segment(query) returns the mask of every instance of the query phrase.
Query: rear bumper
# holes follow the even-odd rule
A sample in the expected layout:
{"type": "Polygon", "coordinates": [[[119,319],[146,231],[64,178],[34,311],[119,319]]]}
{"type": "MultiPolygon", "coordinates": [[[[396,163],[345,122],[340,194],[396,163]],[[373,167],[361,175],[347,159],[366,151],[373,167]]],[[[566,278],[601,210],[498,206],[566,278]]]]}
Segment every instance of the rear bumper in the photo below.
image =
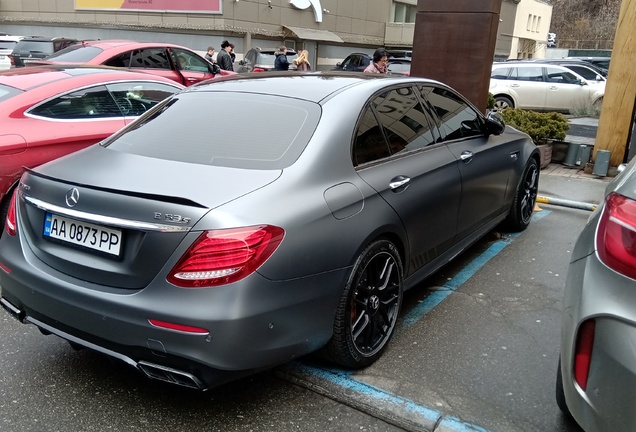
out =
{"type": "Polygon", "coordinates": [[[34,324],[46,331],[124,361],[151,375],[142,365],[150,364],[191,375],[203,384],[192,385],[198,388],[212,387],[242,375],[283,363],[318,349],[327,342],[331,335],[335,310],[343,288],[347,269],[286,281],[270,281],[255,273],[244,280],[231,285],[202,289],[184,289],[175,287],[159,277],[141,290],[125,290],[88,283],[58,272],[39,261],[24,244],[19,248],[20,238],[3,235],[0,251],[0,284],[2,288],[2,306],[22,322],[34,324]],[[205,329],[207,333],[192,333],[161,328],[150,324],[150,319],[205,329]]]}

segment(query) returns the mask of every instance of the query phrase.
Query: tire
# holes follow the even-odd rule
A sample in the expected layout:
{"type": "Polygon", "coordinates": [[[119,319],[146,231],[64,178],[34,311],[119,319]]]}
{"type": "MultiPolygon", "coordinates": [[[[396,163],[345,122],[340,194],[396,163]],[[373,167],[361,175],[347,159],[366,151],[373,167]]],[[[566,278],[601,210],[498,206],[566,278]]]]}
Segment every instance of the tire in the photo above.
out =
{"type": "Polygon", "coordinates": [[[557,405],[563,413],[569,417],[572,417],[569,409],[567,405],[565,397],[562,377],[561,364],[561,358],[559,357],[557,372],[556,383],[556,389],[555,393],[557,405]]]}
{"type": "Polygon", "coordinates": [[[493,111],[500,112],[508,108],[514,108],[514,104],[512,100],[509,97],[500,95],[495,97],[495,102],[494,106],[493,111]]]}
{"type": "Polygon", "coordinates": [[[350,275],[336,312],[333,336],[321,352],[324,358],[345,367],[360,368],[368,366],[375,362],[382,354],[394,332],[399,314],[403,296],[403,269],[400,256],[396,248],[389,240],[380,239],[367,246],[357,260],[350,275]]]}
{"type": "Polygon", "coordinates": [[[534,209],[538,192],[539,168],[538,162],[532,157],[526,167],[517,189],[508,215],[503,225],[509,230],[516,232],[525,230],[530,223],[534,209]]]}

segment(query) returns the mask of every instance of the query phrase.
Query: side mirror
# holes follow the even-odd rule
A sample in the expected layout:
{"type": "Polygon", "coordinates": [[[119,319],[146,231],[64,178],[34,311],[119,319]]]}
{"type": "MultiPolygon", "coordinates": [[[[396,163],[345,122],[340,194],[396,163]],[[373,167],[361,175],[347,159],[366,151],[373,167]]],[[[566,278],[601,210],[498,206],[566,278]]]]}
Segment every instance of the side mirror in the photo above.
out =
{"type": "Polygon", "coordinates": [[[486,117],[486,133],[494,135],[500,135],[505,129],[505,123],[503,119],[500,114],[494,111],[490,111],[486,117]]]}
{"type": "Polygon", "coordinates": [[[586,86],[588,85],[587,81],[586,81],[582,79],[580,81],[579,79],[579,84],[582,86],[586,86]]]}
{"type": "Polygon", "coordinates": [[[596,75],[596,81],[602,81],[603,79],[601,75],[596,75]]]}
{"type": "Polygon", "coordinates": [[[221,68],[220,67],[218,64],[211,64],[210,69],[211,69],[211,73],[215,75],[220,73],[221,68]]]}
{"type": "Polygon", "coordinates": [[[343,63],[340,62],[336,63],[337,68],[338,67],[341,67],[343,65],[341,64],[343,63]]]}

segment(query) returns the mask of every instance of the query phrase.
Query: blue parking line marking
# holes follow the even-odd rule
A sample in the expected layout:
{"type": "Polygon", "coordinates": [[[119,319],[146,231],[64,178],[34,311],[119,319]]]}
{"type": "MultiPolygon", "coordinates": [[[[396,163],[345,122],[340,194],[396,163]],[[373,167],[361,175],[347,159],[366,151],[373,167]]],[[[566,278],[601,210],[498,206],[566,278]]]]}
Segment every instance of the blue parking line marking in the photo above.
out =
{"type": "MultiPolygon", "coordinates": [[[[302,372],[330,382],[342,388],[391,405],[408,413],[436,423],[435,431],[440,428],[457,432],[489,432],[488,430],[476,425],[465,422],[458,418],[445,415],[437,410],[418,404],[411,400],[359,381],[351,377],[352,372],[333,369],[324,369],[295,362],[293,366],[302,372]]],[[[509,234],[506,238],[494,243],[484,252],[471,262],[452,278],[442,287],[427,297],[422,303],[407,314],[403,320],[403,325],[409,326],[415,323],[469,279],[482,267],[522,233],[509,234]]],[[[551,212],[543,210],[533,214],[533,222],[537,222],[551,212]]]]}
{"type": "MultiPolygon", "coordinates": [[[[519,233],[508,234],[505,239],[500,240],[494,243],[484,252],[476,258],[442,286],[409,312],[403,319],[403,324],[407,326],[411,326],[421,319],[425,314],[429,312],[447,298],[453,292],[463,284],[488,262],[493,258],[515,239],[521,234],[519,233]]],[[[533,222],[536,222],[549,214],[550,211],[543,210],[533,215],[533,222]]]]}
{"type": "Polygon", "coordinates": [[[353,372],[333,369],[324,369],[299,363],[295,363],[294,368],[330,382],[350,391],[387,403],[402,410],[438,424],[456,432],[489,432],[481,427],[463,421],[455,417],[447,417],[442,413],[433,409],[420,405],[410,399],[399,396],[376,387],[356,380],[350,377],[353,372]]]}

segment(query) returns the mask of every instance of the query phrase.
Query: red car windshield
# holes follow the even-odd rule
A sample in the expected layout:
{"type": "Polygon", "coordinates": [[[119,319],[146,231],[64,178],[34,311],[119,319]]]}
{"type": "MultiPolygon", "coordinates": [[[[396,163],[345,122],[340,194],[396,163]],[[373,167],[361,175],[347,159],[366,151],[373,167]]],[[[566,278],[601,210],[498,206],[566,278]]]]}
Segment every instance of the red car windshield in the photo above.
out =
{"type": "Polygon", "coordinates": [[[80,44],[74,44],[45,58],[48,61],[54,61],[58,63],[85,63],[91,60],[101,53],[103,49],[92,46],[87,46],[80,44]]]}

